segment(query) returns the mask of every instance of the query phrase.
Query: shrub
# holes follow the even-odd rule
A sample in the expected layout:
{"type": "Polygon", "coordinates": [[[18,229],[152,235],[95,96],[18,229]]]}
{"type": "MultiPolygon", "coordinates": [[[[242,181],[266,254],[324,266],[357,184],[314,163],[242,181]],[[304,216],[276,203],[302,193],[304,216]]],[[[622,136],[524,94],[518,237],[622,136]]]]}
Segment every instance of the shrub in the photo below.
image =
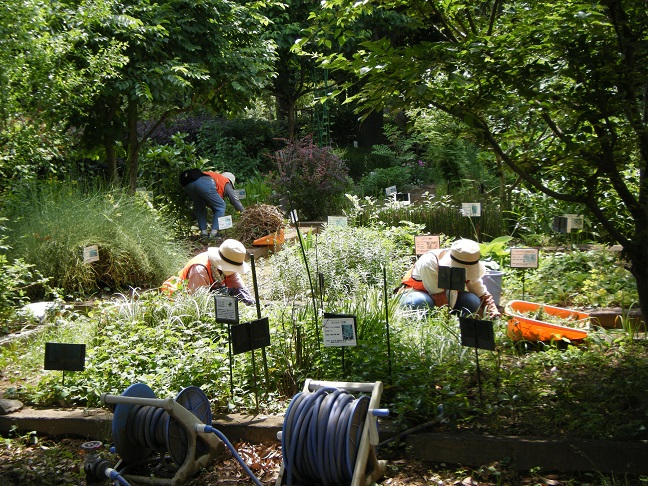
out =
{"type": "Polygon", "coordinates": [[[285,133],[281,124],[258,119],[244,118],[231,119],[233,120],[214,119],[204,124],[199,132],[197,144],[198,152],[204,157],[208,158],[215,167],[221,167],[225,170],[233,172],[236,176],[242,180],[249,178],[260,172],[265,172],[270,169],[271,161],[267,156],[279,148],[281,144],[278,139],[285,133]]]}
{"type": "Polygon", "coordinates": [[[273,184],[276,194],[280,197],[289,197],[294,209],[298,209],[299,219],[314,220],[336,213],[340,207],[346,203],[344,193],[349,188],[351,183],[345,163],[330,147],[317,147],[310,136],[297,141],[286,141],[287,146],[275,153],[273,157],[277,166],[277,171],[273,179],[273,184]]]}
{"type": "Polygon", "coordinates": [[[385,198],[385,189],[395,185],[397,189],[401,189],[406,185],[410,183],[411,177],[411,171],[410,167],[404,166],[395,166],[397,167],[379,168],[362,177],[358,185],[361,196],[368,196],[381,199],[385,198]]]}
{"type": "MultiPolygon", "coordinates": [[[[332,300],[356,293],[363,294],[369,286],[383,287],[382,267],[384,264],[389,282],[398,281],[409,267],[411,260],[413,237],[408,228],[372,228],[328,227],[316,235],[309,234],[304,237],[306,250],[305,251],[311,275],[314,279],[317,274],[322,274],[327,299],[332,300]]],[[[267,265],[274,284],[270,289],[261,289],[265,298],[276,299],[307,299],[311,290],[299,245],[295,244],[271,256],[263,265],[267,265]]]]}

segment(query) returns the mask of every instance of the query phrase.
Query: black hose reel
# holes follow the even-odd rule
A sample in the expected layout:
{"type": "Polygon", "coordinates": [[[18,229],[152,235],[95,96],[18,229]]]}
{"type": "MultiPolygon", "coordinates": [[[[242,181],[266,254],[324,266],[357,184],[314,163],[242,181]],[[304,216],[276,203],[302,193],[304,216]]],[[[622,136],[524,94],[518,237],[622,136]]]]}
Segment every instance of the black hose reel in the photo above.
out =
{"type": "Polygon", "coordinates": [[[186,483],[201,469],[206,467],[224,451],[226,445],[214,434],[198,434],[196,427],[204,424],[211,425],[212,419],[210,404],[208,398],[200,388],[193,386],[183,389],[175,399],[157,399],[152,389],[143,383],[135,383],[127,388],[121,395],[102,394],[101,398],[102,404],[115,405],[112,424],[112,436],[115,449],[121,460],[121,470],[126,471],[128,467],[147,460],[153,452],[159,453],[162,461],[169,454],[172,464],[173,478],[160,478],[122,474],[126,480],[131,479],[138,484],[167,484],[174,485],[186,483]]]}

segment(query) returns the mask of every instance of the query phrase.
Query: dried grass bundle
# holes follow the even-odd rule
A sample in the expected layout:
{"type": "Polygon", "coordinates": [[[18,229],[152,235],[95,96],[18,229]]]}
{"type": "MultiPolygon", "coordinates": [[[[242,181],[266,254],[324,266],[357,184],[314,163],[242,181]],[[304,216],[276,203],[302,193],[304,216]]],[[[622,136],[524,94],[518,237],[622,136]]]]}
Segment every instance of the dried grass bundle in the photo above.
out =
{"type": "Polygon", "coordinates": [[[244,244],[250,244],[257,239],[274,233],[286,225],[286,221],[279,207],[265,204],[257,204],[247,207],[244,211],[234,227],[235,237],[244,244]]]}

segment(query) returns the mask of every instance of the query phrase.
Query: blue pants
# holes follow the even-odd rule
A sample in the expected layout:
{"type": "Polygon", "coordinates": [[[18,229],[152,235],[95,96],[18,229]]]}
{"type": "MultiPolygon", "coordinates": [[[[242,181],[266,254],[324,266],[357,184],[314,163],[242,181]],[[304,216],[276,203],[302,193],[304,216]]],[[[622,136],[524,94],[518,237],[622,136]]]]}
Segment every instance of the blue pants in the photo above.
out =
{"type": "Polygon", "coordinates": [[[207,224],[207,205],[213,210],[212,226],[211,227],[213,231],[218,229],[218,219],[224,216],[226,208],[225,202],[222,197],[217,193],[215,180],[208,176],[204,176],[184,186],[184,190],[193,201],[194,211],[198,226],[201,232],[206,230],[207,224]]]}
{"type": "MultiPolygon", "coordinates": [[[[430,295],[425,292],[414,290],[403,290],[400,306],[416,309],[421,309],[434,308],[435,304],[430,295]]],[[[471,292],[461,291],[458,294],[457,300],[453,308],[459,315],[464,316],[476,313],[481,304],[480,298],[471,292]]]]}

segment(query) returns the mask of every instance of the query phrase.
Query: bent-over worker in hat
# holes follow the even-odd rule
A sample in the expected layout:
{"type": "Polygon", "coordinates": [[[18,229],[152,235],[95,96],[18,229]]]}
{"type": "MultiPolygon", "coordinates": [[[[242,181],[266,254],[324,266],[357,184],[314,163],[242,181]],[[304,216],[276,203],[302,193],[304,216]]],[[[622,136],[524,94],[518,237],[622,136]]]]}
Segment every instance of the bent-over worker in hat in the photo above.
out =
{"type": "Polygon", "coordinates": [[[501,316],[491,294],[488,291],[482,279],[486,272],[485,266],[480,260],[480,250],[478,242],[468,239],[459,239],[453,243],[450,249],[437,249],[428,251],[419,258],[403,279],[401,290],[402,295],[401,305],[412,308],[419,309],[435,307],[448,306],[462,315],[474,314],[483,308],[493,319],[501,316]],[[465,289],[459,291],[440,288],[438,280],[439,267],[445,267],[464,268],[466,277],[465,289]]]}
{"type": "Polygon", "coordinates": [[[183,285],[190,294],[201,288],[208,288],[212,290],[223,289],[231,296],[248,305],[255,305],[255,300],[240,275],[249,272],[249,265],[245,261],[247,253],[243,243],[233,239],[227,239],[218,247],[209,247],[207,251],[201,253],[192,258],[177,275],[169,278],[161,285],[161,290],[170,295],[183,285]]]}
{"type": "Polygon", "coordinates": [[[228,199],[236,211],[240,212],[244,212],[244,207],[240,201],[234,188],[235,180],[235,176],[230,172],[219,173],[214,171],[204,171],[202,176],[184,186],[184,190],[193,201],[194,211],[198,226],[202,236],[207,236],[207,205],[211,208],[213,212],[211,230],[209,234],[209,238],[216,238],[220,237],[218,219],[225,216],[226,209],[225,198],[228,199]]]}

